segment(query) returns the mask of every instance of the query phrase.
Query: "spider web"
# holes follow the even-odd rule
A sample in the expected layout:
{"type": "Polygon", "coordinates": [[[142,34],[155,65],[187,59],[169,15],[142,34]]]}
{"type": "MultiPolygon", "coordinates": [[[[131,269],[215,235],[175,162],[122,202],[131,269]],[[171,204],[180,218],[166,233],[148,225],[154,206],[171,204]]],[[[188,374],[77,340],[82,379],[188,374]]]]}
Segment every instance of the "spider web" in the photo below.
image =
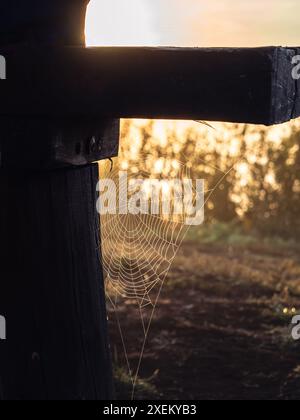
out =
{"type": "MultiPolygon", "coordinates": [[[[117,323],[129,374],[132,381],[132,400],[134,397],[135,389],[151,326],[163,287],[172,264],[177,254],[181,244],[190,226],[185,224],[185,215],[172,215],[166,216],[162,210],[165,197],[162,192],[160,210],[159,214],[140,214],[136,215],[128,214],[121,214],[117,208],[117,214],[109,214],[101,215],[101,226],[103,266],[106,280],[106,293],[117,323]],[[138,312],[139,323],[135,327],[139,336],[137,343],[127,342],[125,328],[122,324],[126,317],[124,306],[134,306],[138,312]],[[135,351],[138,355],[133,358],[128,355],[135,351]]],[[[153,157],[141,155],[136,160],[143,163],[139,169],[133,165],[133,170],[127,173],[129,183],[131,179],[153,179],[153,157]]],[[[117,194],[119,194],[119,174],[122,158],[113,160],[113,166],[107,163],[100,163],[100,178],[113,180],[117,188],[117,194]]],[[[176,161],[176,180],[192,179],[191,169],[187,163],[176,161]]],[[[170,180],[169,172],[162,171],[156,178],[161,181],[170,180]]],[[[206,191],[206,203],[213,192],[227,175],[223,171],[220,182],[215,186],[214,190],[206,191]]],[[[196,192],[193,186],[194,199],[196,199],[196,192]]]]}

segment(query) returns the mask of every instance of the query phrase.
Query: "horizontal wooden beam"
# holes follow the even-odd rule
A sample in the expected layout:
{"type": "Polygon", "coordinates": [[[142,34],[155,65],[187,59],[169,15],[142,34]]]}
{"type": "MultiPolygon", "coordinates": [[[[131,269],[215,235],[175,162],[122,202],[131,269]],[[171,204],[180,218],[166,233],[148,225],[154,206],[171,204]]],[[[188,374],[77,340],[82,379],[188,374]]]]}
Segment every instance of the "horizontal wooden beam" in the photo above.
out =
{"type": "Polygon", "coordinates": [[[83,116],[107,118],[151,118],[216,120],[220,121],[252,123],[269,125],[281,123],[300,116],[300,81],[292,79],[292,58],[299,53],[300,49],[275,47],[240,49],[147,48],[113,48],[50,47],[46,48],[7,48],[0,51],[7,61],[7,80],[0,81],[0,115],[13,116],[21,116],[72,117],[83,116]]]}

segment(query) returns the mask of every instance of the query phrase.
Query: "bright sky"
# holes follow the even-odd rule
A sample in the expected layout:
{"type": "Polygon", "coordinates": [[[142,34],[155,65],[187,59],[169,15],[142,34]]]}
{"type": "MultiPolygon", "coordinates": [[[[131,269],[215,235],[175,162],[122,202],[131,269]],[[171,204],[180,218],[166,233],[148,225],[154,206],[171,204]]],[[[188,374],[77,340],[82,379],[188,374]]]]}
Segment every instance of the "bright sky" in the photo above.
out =
{"type": "Polygon", "coordinates": [[[161,45],[188,46],[224,46],[300,45],[300,0],[91,0],[87,20],[87,45],[161,45]]]}

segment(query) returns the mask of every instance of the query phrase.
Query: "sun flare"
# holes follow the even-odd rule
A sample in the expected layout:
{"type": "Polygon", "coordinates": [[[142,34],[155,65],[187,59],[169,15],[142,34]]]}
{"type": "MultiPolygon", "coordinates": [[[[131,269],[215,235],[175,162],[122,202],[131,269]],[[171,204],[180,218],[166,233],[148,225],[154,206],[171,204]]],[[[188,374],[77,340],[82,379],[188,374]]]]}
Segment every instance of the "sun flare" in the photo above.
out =
{"type": "Polygon", "coordinates": [[[92,0],[88,8],[86,24],[86,40],[87,46],[151,46],[158,45],[159,41],[158,33],[155,30],[155,24],[153,19],[154,15],[153,7],[151,5],[151,1],[147,0],[92,0]]]}

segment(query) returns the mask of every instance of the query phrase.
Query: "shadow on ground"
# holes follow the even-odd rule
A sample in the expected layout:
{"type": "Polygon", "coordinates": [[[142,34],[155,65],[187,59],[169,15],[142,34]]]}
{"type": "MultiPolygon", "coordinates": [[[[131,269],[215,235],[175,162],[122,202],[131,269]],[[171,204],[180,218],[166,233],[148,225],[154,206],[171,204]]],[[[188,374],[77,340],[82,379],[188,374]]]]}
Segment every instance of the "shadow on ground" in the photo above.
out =
{"type": "MultiPolygon", "coordinates": [[[[292,341],[290,324],[293,313],[300,311],[300,260],[296,254],[285,252],[248,251],[229,248],[202,247],[188,241],[182,248],[170,272],[153,321],[140,372],[140,381],[137,388],[135,399],[206,400],[287,400],[300,399],[300,342],[292,341]]],[[[118,399],[130,399],[132,387],[126,372],[122,344],[113,311],[109,307],[111,340],[115,363],[119,366],[116,370],[118,399]]],[[[129,343],[128,356],[131,363],[136,366],[139,355],[136,344],[139,322],[139,311],[129,302],[122,307],[119,314],[126,329],[126,338],[129,343]]]]}

